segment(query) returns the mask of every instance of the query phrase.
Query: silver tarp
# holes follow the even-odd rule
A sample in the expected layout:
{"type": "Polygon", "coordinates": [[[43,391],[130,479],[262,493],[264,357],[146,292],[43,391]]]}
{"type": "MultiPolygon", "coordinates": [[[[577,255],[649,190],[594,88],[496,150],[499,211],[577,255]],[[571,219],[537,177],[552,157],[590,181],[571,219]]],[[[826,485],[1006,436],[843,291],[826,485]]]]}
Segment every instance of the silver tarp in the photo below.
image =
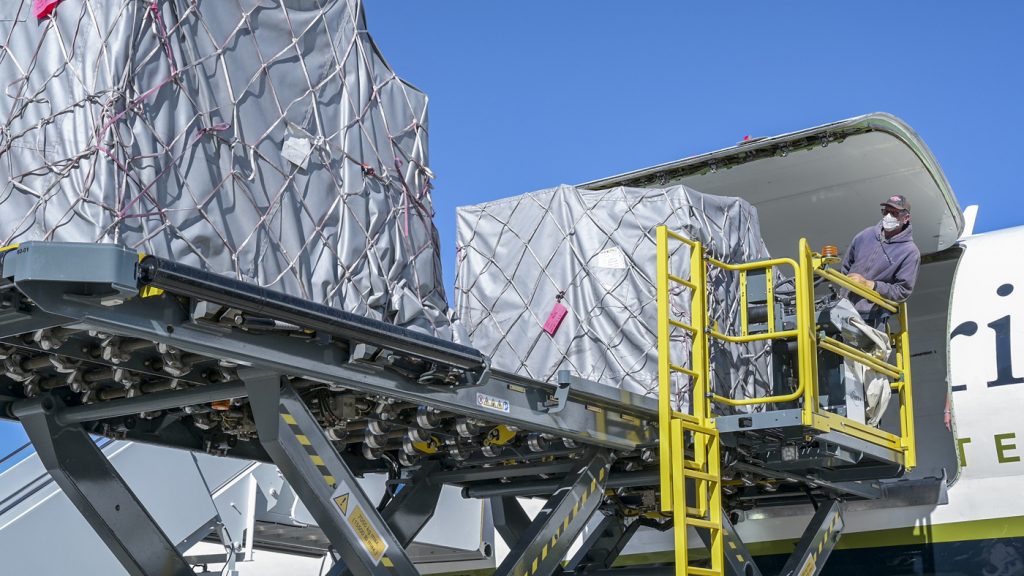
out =
{"type": "Polygon", "coordinates": [[[5,3],[0,30],[0,239],[7,244],[35,239],[119,243],[365,315],[445,336],[449,331],[429,189],[431,175],[427,167],[427,97],[395,76],[367,34],[362,4],[354,0],[242,0],[198,2],[194,0],[67,0],[56,4],[52,14],[37,19],[30,0],[5,3]]]}
{"type": "MultiPolygon", "coordinates": [[[[560,369],[607,385],[655,396],[658,384],[657,351],[656,226],[666,224],[671,230],[702,242],[713,257],[731,264],[767,258],[755,209],[743,199],[705,195],[683,186],[661,189],[617,188],[597,191],[565,186],[458,209],[458,270],[456,284],[456,310],[472,344],[491,356],[493,367],[552,382],[560,369]],[[559,303],[566,308],[565,316],[553,335],[543,329],[559,303]]],[[[760,397],[768,393],[768,346],[763,344],[714,345],[710,351],[715,370],[712,386],[721,394],[736,398],[760,397]]],[[[738,274],[711,267],[708,272],[709,317],[724,332],[738,335],[740,327],[738,274]]],[[[673,362],[688,366],[692,339],[687,331],[673,330],[671,352],[673,362]]],[[[670,298],[673,317],[689,324],[691,291],[680,286],[673,289],[670,298]]],[[[672,251],[672,274],[689,278],[689,247],[677,242],[672,251]]],[[[676,406],[686,407],[689,378],[678,374],[673,384],[676,406]]]]}

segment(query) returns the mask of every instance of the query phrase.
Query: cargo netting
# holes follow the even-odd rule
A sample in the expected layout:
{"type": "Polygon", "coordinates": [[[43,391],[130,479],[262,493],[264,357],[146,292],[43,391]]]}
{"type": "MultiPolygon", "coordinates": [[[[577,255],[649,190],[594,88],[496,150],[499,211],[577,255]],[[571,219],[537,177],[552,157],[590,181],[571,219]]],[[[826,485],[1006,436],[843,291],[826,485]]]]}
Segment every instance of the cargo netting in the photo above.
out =
{"type": "MultiPolygon", "coordinates": [[[[561,370],[608,385],[651,396],[658,394],[657,336],[656,229],[660,224],[703,243],[708,255],[728,263],[748,262],[768,257],[754,208],[742,199],[702,194],[683,186],[660,189],[617,188],[594,191],[568,185],[458,209],[458,271],[454,306],[472,344],[492,356],[492,367],[552,382],[561,370]]],[[[733,344],[711,341],[712,387],[719,394],[735,398],[759,398],[768,394],[770,345],[763,343],[733,344]]],[[[740,289],[738,273],[708,267],[709,324],[734,335],[740,332],[740,289]]],[[[677,285],[671,295],[672,317],[689,325],[691,290],[677,285]]],[[[671,358],[689,358],[693,335],[679,329],[673,330],[671,358]]],[[[672,256],[672,274],[689,278],[689,247],[679,242],[672,256]]],[[[674,404],[686,409],[691,384],[687,375],[673,375],[674,404]]]]}
{"type": "Polygon", "coordinates": [[[200,2],[196,0],[21,0],[5,4],[0,26],[0,240],[7,244],[36,240],[118,243],[357,313],[444,336],[450,332],[430,195],[431,174],[427,165],[427,97],[394,74],[367,33],[363,8],[356,0],[233,0],[200,2]]]}

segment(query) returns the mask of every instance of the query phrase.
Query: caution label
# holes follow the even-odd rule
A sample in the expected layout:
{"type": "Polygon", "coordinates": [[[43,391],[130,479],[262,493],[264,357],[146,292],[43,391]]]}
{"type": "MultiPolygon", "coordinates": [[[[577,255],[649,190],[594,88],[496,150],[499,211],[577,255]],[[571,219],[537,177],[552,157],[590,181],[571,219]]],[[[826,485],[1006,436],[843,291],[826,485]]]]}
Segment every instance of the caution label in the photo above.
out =
{"type": "Polygon", "coordinates": [[[364,511],[358,504],[358,499],[352,502],[352,489],[344,482],[339,482],[332,498],[345,521],[350,527],[375,565],[379,565],[383,558],[386,566],[391,566],[390,561],[384,557],[389,545],[372,524],[364,511]],[[351,506],[351,514],[348,512],[351,506]]]}
{"type": "Polygon", "coordinates": [[[375,565],[378,564],[388,548],[387,544],[370,522],[360,506],[356,506],[351,514],[347,519],[354,532],[362,543],[363,547],[374,562],[375,565]]]}
{"type": "Polygon", "coordinates": [[[350,496],[349,492],[341,495],[334,498],[335,502],[339,508],[343,516],[347,516],[348,512],[348,505],[350,496]]]}

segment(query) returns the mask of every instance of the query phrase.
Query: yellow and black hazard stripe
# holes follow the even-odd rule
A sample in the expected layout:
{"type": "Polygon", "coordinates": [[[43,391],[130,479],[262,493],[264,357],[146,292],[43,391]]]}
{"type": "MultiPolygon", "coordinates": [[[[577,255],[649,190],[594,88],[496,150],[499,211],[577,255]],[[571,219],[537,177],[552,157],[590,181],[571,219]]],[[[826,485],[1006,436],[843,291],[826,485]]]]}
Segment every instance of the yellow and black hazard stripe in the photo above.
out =
{"type": "Polygon", "coordinates": [[[798,576],[807,576],[815,573],[817,561],[824,549],[825,544],[832,538],[834,538],[834,533],[838,522],[840,518],[840,514],[835,514],[826,531],[822,538],[819,540],[819,544],[817,550],[812,552],[808,560],[804,565],[798,576]]]}
{"type": "Polygon", "coordinates": [[[313,447],[309,438],[303,432],[297,424],[296,419],[291,415],[283,404],[280,407],[281,417],[291,430],[299,442],[303,447],[312,462],[321,474],[329,488],[335,488],[337,484],[336,480],[326,466],[323,458],[319,455],[313,447]]]}
{"type": "Polygon", "coordinates": [[[833,532],[835,531],[836,525],[840,518],[840,516],[838,513],[834,515],[832,520],[824,536],[819,543],[818,554],[820,555],[826,542],[833,537],[833,532]]]}
{"type": "Polygon", "coordinates": [[[575,503],[572,512],[566,516],[562,523],[558,526],[550,541],[545,543],[539,555],[535,557],[527,569],[516,574],[516,576],[533,576],[537,573],[541,562],[547,558],[549,552],[553,551],[558,541],[568,528],[570,524],[577,516],[586,503],[591,498],[598,492],[598,483],[604,481],[606,474],[606,468],[602,467],[599,472],[598,478],[592,480],[589,486],[585,487],[583,492],[579,498],[575,503]]]}

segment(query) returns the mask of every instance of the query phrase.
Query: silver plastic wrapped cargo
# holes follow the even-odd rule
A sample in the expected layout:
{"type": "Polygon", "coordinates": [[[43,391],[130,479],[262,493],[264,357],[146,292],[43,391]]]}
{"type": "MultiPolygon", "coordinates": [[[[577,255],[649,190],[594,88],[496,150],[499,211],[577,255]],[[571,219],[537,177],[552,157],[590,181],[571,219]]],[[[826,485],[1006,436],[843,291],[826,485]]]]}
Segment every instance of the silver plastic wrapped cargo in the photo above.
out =
{"type": "MultiPolygon", "coordinates": [[[[455,308],[472,344],[491,356],[493,367],[552,382],[561,369],[604,384],[647,395],[656,395],[658,385],[657,346],[656,227],[665,223],[671,230],[702,242],[712,256],[729,264],[767,258],[755,209],[743,199],[705,195],[683,186],[661,189],[617,188],[593,191],[566,185],[556,188],[458,209],[458,265],[455,308]]],[[[736,398],[764,397],[768,390],[768,347],[763,343],[739,345],[714,344],[710,352],[715,371],[712,386],[721,394],[736,398]]],[[[738,274],[711,267],[708,273],[710,320],[729,333],[740,333],[738,274]]],[[[673,330],[671,354],[674,362],[687,365],[693,338],[684,330],[673,330]]],[[[677,286],[670,296],[673,317],[689,324],[691,291],[677,286]]],[[[689,247],[677,242],[672,254],[673,274],[689,278],[689,247]]],[[[686,408],[689,378],[677,374],[673,383],[675,406],[686,408]]]]}
{"type": "Polygon", "coordinates": [[[190,0],[68,0],[57,3],[51,14],[37,19],[31,0],[15,0],[0,21],[0,202],[0,239],[7,244],[29,240],[113,242],[390,322],[445,336],[449,331],[429,189],[431,175],[427,167],[427,97],[395,76],[367,34],[362,4],[354,0],[242,0],[197,2],[190,0]]]}

